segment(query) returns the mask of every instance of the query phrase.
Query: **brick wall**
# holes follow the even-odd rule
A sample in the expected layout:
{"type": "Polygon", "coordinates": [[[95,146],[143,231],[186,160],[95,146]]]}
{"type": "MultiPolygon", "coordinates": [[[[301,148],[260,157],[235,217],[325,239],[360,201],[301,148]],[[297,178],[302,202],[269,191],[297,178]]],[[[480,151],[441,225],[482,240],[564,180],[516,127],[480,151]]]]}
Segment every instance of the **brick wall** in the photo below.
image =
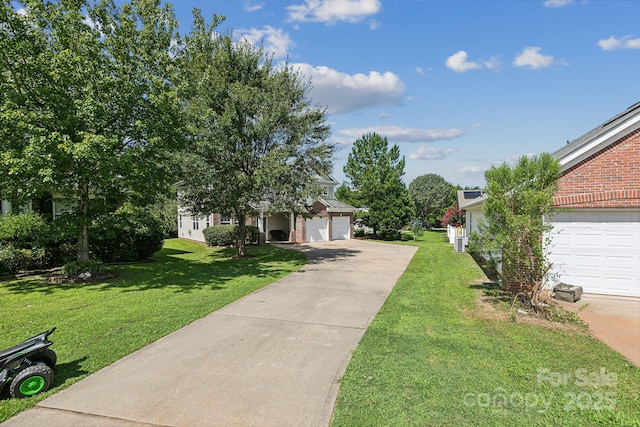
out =
{"type": "Polygon", "coordinates": [[[601,151],[593,155],[566,171],[560,180],[560,188],[554,199],[556,207],[565,208],[640,208],[640,129],[639,129],[622,138],[601,151]]]}

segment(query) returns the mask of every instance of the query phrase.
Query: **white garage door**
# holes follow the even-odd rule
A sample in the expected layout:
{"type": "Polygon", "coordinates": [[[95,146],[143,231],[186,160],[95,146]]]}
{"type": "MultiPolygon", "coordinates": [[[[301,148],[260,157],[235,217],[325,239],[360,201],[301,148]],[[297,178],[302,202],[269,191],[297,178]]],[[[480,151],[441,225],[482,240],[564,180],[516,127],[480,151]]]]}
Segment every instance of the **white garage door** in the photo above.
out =
{"type": "Polygon", "coordinates": [[[332,240],[341,240],[350,239],[350,217],[332,217],[332,240]]]}
{"type": "Polygon", "coordinates": [[[558,281],[583,287],[584,292],[615,295],[640,296],[640,212],[571,212],[555,215],[552,219],[554,226],[550,256],[554,272],[559,274],[558,281]]]}
{"type": "Polygon", "coordinates": [[[316,218],[314,219],[306,219],[307,232],[306,241],[309,242],[328,241],[328,218],[316,218]]]}

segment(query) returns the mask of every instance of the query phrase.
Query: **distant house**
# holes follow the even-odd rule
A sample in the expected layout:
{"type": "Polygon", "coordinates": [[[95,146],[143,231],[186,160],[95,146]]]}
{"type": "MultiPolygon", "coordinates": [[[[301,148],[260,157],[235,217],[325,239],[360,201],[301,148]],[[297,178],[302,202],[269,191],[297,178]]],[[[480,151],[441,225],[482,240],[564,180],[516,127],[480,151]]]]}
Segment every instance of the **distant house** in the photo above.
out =
{"type": "Polygon", "coordinates": [[[76,206],[75,202],[64,198],[58,195],[46,194],[41,197],[32,199],[24,204],[16,204],[4,199],[0,201],[0,208],[1,216],[16,215],[28,212],[34,212],[39,213],[47,219],[54,219],[62,214],[70,212],[74,210],[76,206]]]}
{"type": "MultiPolygon", "coordinates": [[[[292,212],[275,212],[271,211],[268,203],[262,203],[258,210],[258,215],[247,220],[248,224],[256,226],[268,241],[285,241],[301,243],[349,239],[353,238],[354,226],[354,207],[335,199],[335,188],[339,183],[331,176],[324,176],[317,179],[323,190],[322,196],[317,200],[309,202],[312,207],[313,217],[305,218],[292,212]]],[[[203,217],[192,217],[184,207],[180,207],[178,214],[178,237],[203,242],[205,241],[203,233],[204,228],[215,225],[236,223],[234,218],[223,217],[219,214],[213,213],[203,217]]]]}
{"type": "Polygon", "coordinates": [[[458,190],[457,194],[458,208],[460,210],[464,210],[465,214],[465,226],[466,236],[470,236],[472,232],[479,232],[479,225],[482,221],[484,217],[482,210],[483,201],[486,200],[486,196],[482,190],[476,190],[458,190]]]}
{"type": "Polygon", "coordinates": [[[559,159],[562,169],[560,188],[554,199],[556,208],[569,210],[555,215],[551,219],[553,227],[550,255],[558,281],[583,286],[585,292],[640,297],[640,102],[557,150],[553,155],[559,159]]]}

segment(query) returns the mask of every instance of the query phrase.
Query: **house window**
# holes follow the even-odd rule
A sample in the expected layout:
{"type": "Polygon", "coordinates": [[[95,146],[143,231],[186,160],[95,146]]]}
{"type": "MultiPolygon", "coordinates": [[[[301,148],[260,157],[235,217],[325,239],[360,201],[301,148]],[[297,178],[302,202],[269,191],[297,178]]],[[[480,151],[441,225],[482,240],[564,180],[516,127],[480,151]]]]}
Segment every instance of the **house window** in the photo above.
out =
{"type": "Polygon", "coordinates": [[[222,224],[233,224],[234,222],[233,218],[227,217],[221,217],[220,222],[222,224]]]}
{"type": "Polygon", "coordinates": [[[193,230],[198,230],[199,228],[199,219],[197,217],[193,217],[193,230]]]}
{"type": "Polygon", "coordinates": [[[210,222],[211,215],[207,215],[206,220],[206,228],[210,227],[210,226],[211,220],[210,222]]]}
{"type": "Polygon", "coordinates": [[[178,225],[181,230],[182,226],[182,216],[180,213],[179,217],[179,221],[178,225]]]}

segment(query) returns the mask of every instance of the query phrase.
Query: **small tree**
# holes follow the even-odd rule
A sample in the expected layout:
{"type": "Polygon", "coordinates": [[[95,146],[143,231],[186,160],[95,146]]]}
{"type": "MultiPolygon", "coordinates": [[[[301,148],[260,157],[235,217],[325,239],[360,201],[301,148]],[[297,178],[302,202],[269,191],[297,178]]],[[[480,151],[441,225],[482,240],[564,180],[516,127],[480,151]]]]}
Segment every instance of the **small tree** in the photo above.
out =
{"type": "Polygon", "coordinates": [[[4,197],[21,202],[48,192],[60,193],[78,202],[73,217],[77,231],[77,260],[86,261],[89,256],[89,228],[96,204],[115,194],[143,194],[148,197],[165,190],[171,177],[167,167],[171,152],[182,140],[180,106],[174,84],[172,45],[177,36],[177,22],[170,6],[160,6],[156,0],[133,0],[117,6],[108,0],[90,4],[88,0],[64,1],[27,0],[11,2],[6,0],[0,3],[0,170],[0,187],[4,197]]]}
{"type": "Polygon", "coordinates": [[[246,218],[255,213],[257,208],[267,202],[270,210],[303,211],[306,200],[321,194],[316,177],[330,172],[333,146],[324,142],[329,133],[325,110],[312,106],[308,96],[309,84],[287,64],[277,65],[262,49],[256,48],[246,41],[235,42],[230,35],[216,35],[213,30],[218,20],[207,26],[197,9],[194,15],[193,31],[185,38],[183,50],[178,58],[182,69],[183,83],[182,92],[187,110],[190,140],[182,162],[184,167],[182,183],[179,189],[181,201],[194,215],[207,215],[213,212],[235,217],[239,225],[238,256],[245,256],[246,218]]]}
{"type": "Polygon", "coordinates": [[[486,193],[487,199],[482,207],[486,222],[480,226],[480,236],[475,238],[477,247],[485,253],[498,250],[502,253],[502,265],[501,280],[504,287],[517,286],[521,288],[534,308],[540,307],[541,294],[550,265],[545,250],[548,246],[544,240],[545,235],[552,227],[543,219],[553,211],[553,197],[557,190],[561,169],[557,159],[546,152],[539,156],[529,157],[523,156],[513,168],[505,164],[498,167],[493,167],[485,173],[487,188],[486,193]]]}
{"type": "Polygon", "coordinates": [[[355,142],[344,169],[345,174],[351,182],[351,186],[347,185],[341,186],[339,196],[345,197],[349,203],[362,207],[367,207],[368,211],[362,214],[363,223],[374,229],[374,235],[383,234],[388,236],[394,234],[400,229],[409,223],[412,215],[411,202],[408,192],[402,180],[405,162],[404,157],[400,157],[399,147],[395,145],[389,148],[387,139],[377,134],[373,133],[364,135],[355,142]]]}

